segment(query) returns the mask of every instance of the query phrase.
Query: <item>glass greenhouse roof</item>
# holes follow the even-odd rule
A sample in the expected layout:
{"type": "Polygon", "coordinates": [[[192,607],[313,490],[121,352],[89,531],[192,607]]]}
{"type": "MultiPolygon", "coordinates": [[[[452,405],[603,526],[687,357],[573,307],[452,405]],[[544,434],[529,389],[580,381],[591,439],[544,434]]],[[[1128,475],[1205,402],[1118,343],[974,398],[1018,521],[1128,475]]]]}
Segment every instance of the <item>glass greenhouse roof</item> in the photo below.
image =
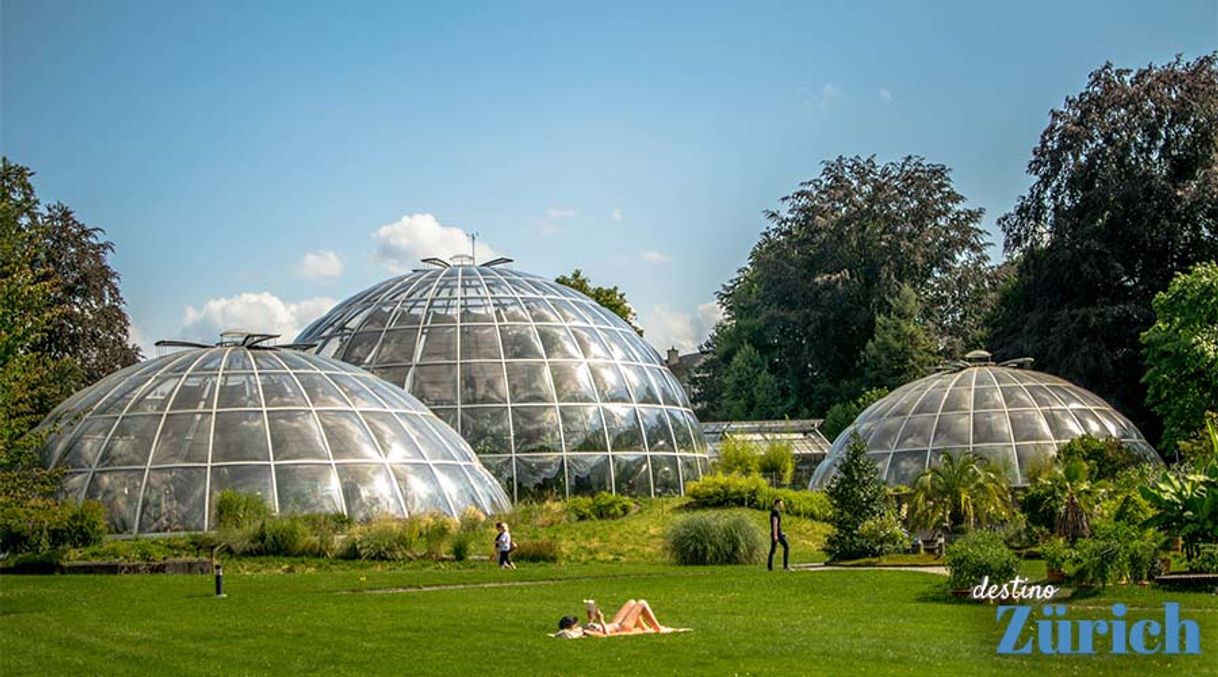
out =
{"type": "Polygon", "coordinates": [[[937,373],[905,385],[868,407],[836,438],[825,461],[817,469],[811,481],[812,488],[826,486],[855,431],[867,442],[869,453],[890,485],[908,485],[944,451],[973,451],[1004,470],[1013,484],[1025,484],[1027,470],[1039,459],[1052,457],[1061,446],[1081,435],[1117,439],[1148,461],[1161,463],[1160,457],[1134,425],[1095,394],[1057,377],[1035,371],[985,363],[948,372],[937,373]]]}
{"type": "Polygon", "coordinates": [[[186,350],[152,359],[119,371],[70,397],[51,414],[42,426],[59,426],[44,448],[47,466],[65,468],[64,492],[73,499],[95,499],[104,504],[111,527],[119,533],[155,533],[205,530],[213,525],[215,498],[224,488],[259,494],[279,513],[345,513],[359,520],[381,513],[403,516],[435,510],[456,516],[471,505],[489,514],[510,508],[506,495],[478,462],[466,442],[409,394],[345,363],[291,350],[251,348],[238,345],[186,350]]]}
{"type": "Polygon", "coordinates": [[[414,394],[467,439],[483,463],[516,499],[606,490],[641,496],[681,494],[685,482],[700,477],[707,467],[705,443],[684,391],[657,353],[621,319],[581,293],[540,277],[490,266],[456,265],[416,271],[382,282],[346,300],[304,330],[297,341],[317,344],[316,351],[363,367],[414,394]]]}

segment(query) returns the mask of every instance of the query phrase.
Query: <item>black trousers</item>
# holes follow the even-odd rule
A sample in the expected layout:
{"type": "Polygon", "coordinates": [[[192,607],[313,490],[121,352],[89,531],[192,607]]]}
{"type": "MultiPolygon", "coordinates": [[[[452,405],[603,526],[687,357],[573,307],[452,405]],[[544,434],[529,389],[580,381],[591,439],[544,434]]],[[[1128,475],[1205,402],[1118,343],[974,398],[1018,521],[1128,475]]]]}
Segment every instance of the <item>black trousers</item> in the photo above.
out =
{"type": "Polygon", "coordinates": [[[773,570],[773,562],[777,547],[781,543],[783,550],[783,569],[789,568],[788,562],[789,558],[789,546],[785,534],[780,533],[776,540],[772,540],[767,563],[767,569],[773,570]]]}

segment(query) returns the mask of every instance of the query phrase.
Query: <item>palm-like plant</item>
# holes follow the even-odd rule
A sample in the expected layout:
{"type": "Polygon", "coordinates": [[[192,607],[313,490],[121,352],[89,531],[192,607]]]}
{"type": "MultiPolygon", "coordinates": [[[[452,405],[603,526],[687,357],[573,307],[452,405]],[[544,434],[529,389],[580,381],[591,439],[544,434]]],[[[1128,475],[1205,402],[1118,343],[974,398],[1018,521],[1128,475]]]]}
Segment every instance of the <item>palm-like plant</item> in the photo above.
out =
{"type": "Polygon", "coordinates": [[[1004,477],[992,468],[986,459],[970,451],[956,456],[946,452],[941,455],[938,464],[922,472],[914,481],[911,505],[911,520],[916,527],[929,529],[942,528],[952,533],[992,524],[1009,516],[1011,511],[1010,493],[1004,477]]]}

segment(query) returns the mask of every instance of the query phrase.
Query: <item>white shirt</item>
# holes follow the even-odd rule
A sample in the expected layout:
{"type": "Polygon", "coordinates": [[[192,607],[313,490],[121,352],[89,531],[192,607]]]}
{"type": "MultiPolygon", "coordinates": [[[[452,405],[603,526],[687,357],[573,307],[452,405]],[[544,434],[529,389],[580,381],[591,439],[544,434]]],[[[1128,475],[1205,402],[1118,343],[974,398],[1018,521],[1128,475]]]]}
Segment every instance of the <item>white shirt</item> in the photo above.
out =
{"type": "Polygon", "coordinates": [[[496,546],[498,551],[503,552],[507,552],[511,550],[511,537],[509,531],[505,530],[497,535],[496,540],[496,546]]]}

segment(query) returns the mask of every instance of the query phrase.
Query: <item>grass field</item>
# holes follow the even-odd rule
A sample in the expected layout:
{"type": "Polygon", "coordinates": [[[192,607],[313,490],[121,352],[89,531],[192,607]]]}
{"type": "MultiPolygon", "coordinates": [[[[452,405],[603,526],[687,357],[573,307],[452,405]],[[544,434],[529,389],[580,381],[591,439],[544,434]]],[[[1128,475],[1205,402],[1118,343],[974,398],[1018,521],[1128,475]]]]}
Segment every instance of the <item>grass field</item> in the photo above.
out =
{"type": "Polygon", "coordinates": [[[911,571],[809,571],[767,573],[763,567],[685,568],[664,565],[584,563],[553,566],[534,565],[504,573],[484,564],[438,565],[418,563],[402,570],[380,571],[367,566],[335,567],[320,573],[228,575],[226,600],[212,598],[209,576],[0,576],[0,674],[390,674],[541,675],[670,674],[693,675],[764,674],[907,674],[921,670],[934,674],[1218,674],[1218,596],[1119,587],[1072,605],[1071,615],[1098,615],[1118,599],[1131,606],[1130,618],[1150,615],[1166,600],[1181,601],[1186,616],[1202,624],[1202,655],[1198,657],[1086,656],[1017,658],[994,655],[1001,632],[992,607],[943,601],[941,576],[911,571]],[[650,600],[664,623],[694,628],[691,634],[566,641],[546,637],[562,614],[579,614],[585,597],[593,597],[609,608],[632,596],[650,600]]]}

